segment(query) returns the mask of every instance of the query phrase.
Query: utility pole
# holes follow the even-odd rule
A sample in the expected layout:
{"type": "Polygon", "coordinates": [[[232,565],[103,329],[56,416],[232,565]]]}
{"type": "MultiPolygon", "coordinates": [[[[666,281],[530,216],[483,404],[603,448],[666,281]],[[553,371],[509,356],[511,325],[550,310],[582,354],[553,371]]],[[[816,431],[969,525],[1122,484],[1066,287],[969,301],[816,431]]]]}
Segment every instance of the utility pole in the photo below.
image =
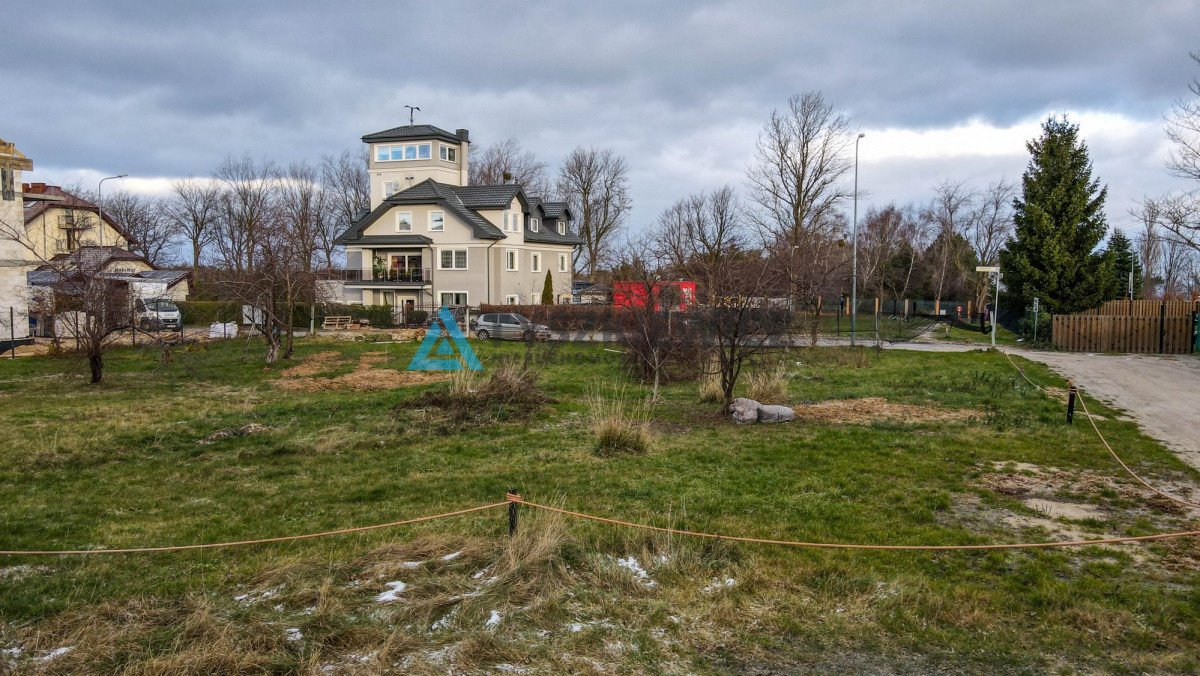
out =
{"type": "Polygon", "coordinates": [[[856,345],[857,286],[857,218],[858,184],[859,143],[866,133],[858,133],[855,144],[855,158],[854,181],[852,240],[852,279],[851,302],[851,314],[850,318],[851,328],[851,348],[856,345]]]}
{"type": "Polygon", "coordinates": [[[98,201],[99,231],[99,246],[104,247],[104,231],[103,208],[103,183],[108,180],[124,178],[128,174],[121,174],[115,176],[105,177],[100,180],[98,186],[98,201]]]}

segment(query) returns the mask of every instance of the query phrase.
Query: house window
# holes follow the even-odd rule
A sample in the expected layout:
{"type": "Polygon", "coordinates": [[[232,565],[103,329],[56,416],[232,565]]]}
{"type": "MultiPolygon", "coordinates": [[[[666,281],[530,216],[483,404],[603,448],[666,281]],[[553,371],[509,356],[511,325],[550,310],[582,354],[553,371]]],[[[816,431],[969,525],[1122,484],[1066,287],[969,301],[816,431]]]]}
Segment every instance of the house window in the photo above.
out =
{"type": "Polygon", "coordinates": [[[453,291],[445,291],[439,293],[439,298],[441,306],[464,306],[468,304],[468,297],[467,292],[453,291]]]}
{"type": "Polygon", "coordinates": [[[519,232],[521,228],[523,216],[520,212],[513,213],[512,232],[519,232]]]}
{"type": "Polygon", "coordinates": [[[568,258],[567,254],[559,254],[558,259],[558,268],[559,272],[568,272],[568,258]]]}
{"type": "Polygon", "coordinates": [[[559,221],[557,224],[557,231],[559,235],[566,235],[566,223],[563,221],[559,221]]]}
{"type": "Polygon", "coordinates": [[[531,272],[541,272],[541,254],[536,252],[531,254],[531,272]]]}
{"type": "Polygon", "coordinates": [[[412,212],[404,211],[406,212],[397,212],[396,217],[396,228],[397,232],[412,232],[412,212]]]}
{"type": "Polygon", "coordinates": [[[415,144],[376,145],[375,158],[378,162],[390,161],[407,161],[431,158],[431,143],[419,143],[415,144]]]}
{"type": "Polygon", "coordinates": [[[506,261],[506,271],[518,271],[518,252],[514,249],[505,249],[506,261]]]}
{"type": "Polygon", "coordinates": [[[444,230],[444,212],[440,211],[431,211],[429,214],[429,231],[440,232],[444,230]]]}
{"type": "Polygon", "coordinates": [[[519,296],[515,295],[507,295],[505,298],[505,304],[510,305],[519,305],[519,296]]]}
{"type": "Polygon", "coordinates": [[[531,218],[530,223],[530,228],[531,232],[536,233],[539,231],[539,227],[540,223],[538,218],[531,218]]]}
{"type": "Polygon", "coordinates": [[[7,168],[0,168],[0,191],[2,191],[2,198],[6,201],[15,201],[15,171],[7,168]]]}
{"type": "Polygon", "coordinates": [[[399,182],[387,181],[383,183],[383,195],[385,199],[391,196],[399,191],[399,182]]]}
{"type": "Polygon", "coordinates": [[[443,144],[440,147],[440,158],[446,161],[455,162],[456,160],[457,148],[449,146],[443,144]]]}
{"type": "Polygon", "coordinates": [[[510,213],[507,211],[503,211],[503,229],[507,232],[510,228],[510,213]]]}
{"type": "Polygon", "coordinates": [[[439,269],[448,270],[467,270],[467,249],[458,249],[454,250],[448,249],[444,249],[439,251],[439,269]]]}

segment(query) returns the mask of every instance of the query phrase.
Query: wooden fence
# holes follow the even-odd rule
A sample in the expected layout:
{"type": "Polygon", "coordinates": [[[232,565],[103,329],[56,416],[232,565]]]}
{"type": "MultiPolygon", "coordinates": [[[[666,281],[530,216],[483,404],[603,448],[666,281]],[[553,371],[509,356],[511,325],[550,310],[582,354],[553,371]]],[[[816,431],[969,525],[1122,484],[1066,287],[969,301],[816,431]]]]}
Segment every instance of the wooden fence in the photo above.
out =
{"type": "Polygon", "coordinates": [[[1099,307],[1084,311],[1076,314],[1088,316],[1102,316],[1165,317],[1190,316],[1196,312],[1200,312],[1200,300],[1193,301],[1185,300],[1135,300],[1122,299],[1107,301],[1099,307]]]}
{"type": "Polygon", "coordinates": [[[1184,354],[1193,352],[1195,314],[1161,315],[1165,311],[1159,301],[1153,301],[1158,308],[1153,316],[1080,314],[1074,315],[1057,315],[1053,317],[1053,344],[1060,349],[1077,352],[1102,352],[1184,354]]]}

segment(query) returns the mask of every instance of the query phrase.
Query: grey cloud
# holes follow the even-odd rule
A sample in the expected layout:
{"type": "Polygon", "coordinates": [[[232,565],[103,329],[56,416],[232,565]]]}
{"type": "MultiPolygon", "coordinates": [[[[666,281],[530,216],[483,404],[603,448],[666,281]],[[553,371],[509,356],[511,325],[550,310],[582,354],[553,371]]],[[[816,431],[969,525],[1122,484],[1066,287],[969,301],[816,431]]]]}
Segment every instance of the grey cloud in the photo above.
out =
{"type": "MultiPolygon", "coordinates": [[[[21,94],[0,99],[0,134],[16,141],[43,167],[114,168],[142,175],[204,175],[227,154],[265,155],[283,163],[355,146],[359,135],[401,122],[405,102],[422,106],[421,119],[448,127],[468,127],[480,141],[516,136],[553,164],[578,144],[615,146],[628,156],[636,181],[634,222],[645,223],[681,193],[740,179],[762,120],[791,94],[818,88],[865,127],[934,128],[977,118],[1003,126],[1049,110],[1100,110],[1155,120],[1196,74],[1186,54],[1195,48],[1196,3],[1165,0],[1139,3],[982,3],[597,2],[277,3],[46,3],[0,42],[4,86],[21,94]]],[[[895,186],[899,201],[924,199],[928,185],[945,176],[998,169],[991,160],[955,160],[880,165],[881,182],[895,186]]],[[[1119,178],[1121,196],[1160,192],[1167,181],[1149,147],[1141,156],[1133,149],[1103,168],[1119,178]]],[[[1004,172],[1018,177],[1024,160],[1004,172]]]]}

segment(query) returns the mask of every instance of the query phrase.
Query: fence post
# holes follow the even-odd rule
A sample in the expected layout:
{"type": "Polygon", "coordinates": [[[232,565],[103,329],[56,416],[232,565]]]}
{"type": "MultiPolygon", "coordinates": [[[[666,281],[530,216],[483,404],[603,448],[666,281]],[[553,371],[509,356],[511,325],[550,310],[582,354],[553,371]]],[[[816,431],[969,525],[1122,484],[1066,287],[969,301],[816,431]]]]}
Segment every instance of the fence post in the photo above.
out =
{"type": "MultiPolygon", "coordinates": [[[[508,507],[508,519],[509,537],[515,536],[518,526],[518,503],[514,501],[510,501],[508,507]]],[[[514,488],[510,488],[507,494],[519,497],[518,489],[514,488]]]]}
{"type": "Polygon", "coordinates": [[[1160,303],[1159,324],[1159,344],[1158,353],[1163,355],[1165,344],[1165,324],[1166,302],[1165,300],[1160,303]]]}
{"type": "Polygon", "coordinates": [[[1068,381],[1068,386],[1067,419],[1067,424],[1073,424],[1073,416],[1076,397],[1076,387],[1073,383],[1073,381],[1068,381]]]}

